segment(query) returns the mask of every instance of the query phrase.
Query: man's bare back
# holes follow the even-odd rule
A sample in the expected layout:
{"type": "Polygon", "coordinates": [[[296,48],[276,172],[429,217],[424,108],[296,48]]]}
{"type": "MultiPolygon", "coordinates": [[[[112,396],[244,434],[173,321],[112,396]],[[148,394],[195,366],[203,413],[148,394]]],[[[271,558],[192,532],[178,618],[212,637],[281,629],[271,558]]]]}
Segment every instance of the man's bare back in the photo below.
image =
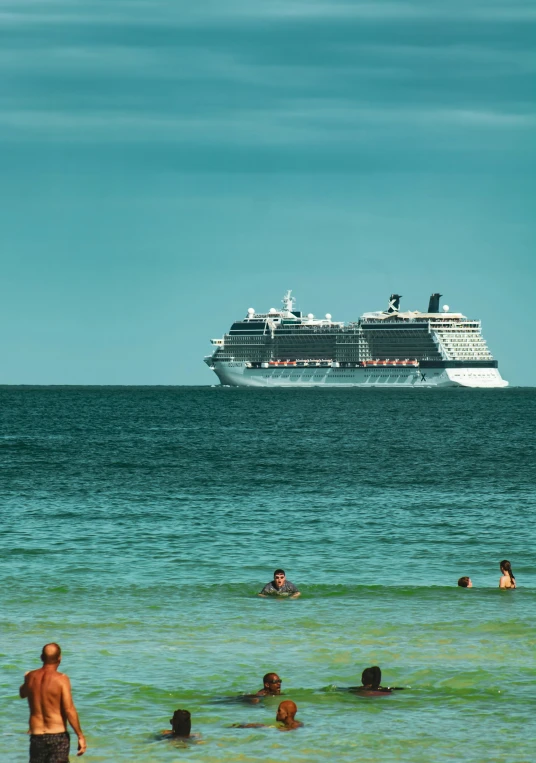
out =
{"type": "Polygon", "coordinates": [[[61,649],[55,644],[48,644],[43,649],[42,657],[43,667],[26,673],[24,682],[21,686],[19,691],[21,698],[28,698],[30,713],[29,725],[32,738],[48,735],[56,735],[67,734],[67,722],[71,725],[78,738],[78,755],[82,755],[86,749],[86,743],[80,725],[77,712],[72,698],[70,680],[65,674],[58,672],[58,668],[61,660],[61,649]]]}

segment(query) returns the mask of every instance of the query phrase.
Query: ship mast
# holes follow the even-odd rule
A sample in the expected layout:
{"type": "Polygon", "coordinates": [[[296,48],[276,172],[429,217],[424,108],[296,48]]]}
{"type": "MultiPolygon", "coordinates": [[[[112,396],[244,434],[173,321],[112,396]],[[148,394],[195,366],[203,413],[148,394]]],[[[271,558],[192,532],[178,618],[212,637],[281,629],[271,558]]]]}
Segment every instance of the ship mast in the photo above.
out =
{"type": "Polygon", "coordinates": [[[284,307],[287,312],[292,313],[292,310],[295,300],[296,299],[291,296],[292,290],[288,290],[284,296],[282,300],[282,302],[284,307]]]}

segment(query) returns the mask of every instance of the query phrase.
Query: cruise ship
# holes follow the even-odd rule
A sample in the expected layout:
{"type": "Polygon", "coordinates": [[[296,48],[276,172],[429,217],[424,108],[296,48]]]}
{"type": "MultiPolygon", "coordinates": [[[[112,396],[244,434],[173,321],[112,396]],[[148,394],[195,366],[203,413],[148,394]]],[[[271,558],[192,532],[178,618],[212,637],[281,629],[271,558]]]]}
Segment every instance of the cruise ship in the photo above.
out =
{"type": "Polygon", "coordinates": [[[509,386],[499,373],[498,364],[490,352],[481,332],[481,322],[451,311],[447,304],[440,307],[441,293],[431,294],[427,312],[400,310],[401,295],[391,294],[387,310],[365,313],[355,322],[346,323],[333,320],[329,312],[323,319],[295,310],[293,293],[289,290],[282,299],[283,309],[271,308],[267,313],[258,313],[250,307],[245,317],[236,321],[222,338],[212,339],[213,353],[204,360],[218,377],[222,385],[256,387],[452,387],[493,388],[509,386]]]}

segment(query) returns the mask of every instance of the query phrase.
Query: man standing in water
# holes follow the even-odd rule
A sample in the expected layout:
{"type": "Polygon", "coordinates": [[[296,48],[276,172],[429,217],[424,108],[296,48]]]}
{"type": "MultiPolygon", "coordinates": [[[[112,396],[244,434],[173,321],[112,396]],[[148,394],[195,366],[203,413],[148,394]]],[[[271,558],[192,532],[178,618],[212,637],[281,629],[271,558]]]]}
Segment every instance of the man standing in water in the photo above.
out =
{"type": "Polygon", "coordinates": [[[69,763],[70,736],[67,730],[67,721],[71,725],[78,738],[78,756],[83,755],[86,750],[86,742],[81,729],[77,712],[72,698],[70,681],[67,675],[57,672],[61,659],[61,649],[56,642],[44,645],[41,656],[43,667],[26,673],[24,682],[19,689],[20,698],[27,698],[30,710],[30,763],[69,763]]]}

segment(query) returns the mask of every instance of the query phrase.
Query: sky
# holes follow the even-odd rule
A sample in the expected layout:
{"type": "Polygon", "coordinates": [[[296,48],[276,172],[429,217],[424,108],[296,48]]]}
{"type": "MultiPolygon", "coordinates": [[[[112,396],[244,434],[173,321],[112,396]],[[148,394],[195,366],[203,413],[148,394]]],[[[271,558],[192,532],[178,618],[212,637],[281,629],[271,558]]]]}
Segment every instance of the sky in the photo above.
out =
{"type": "Polygon", "coordinates": [[[1,384],[214,384],[218,380],[203,362],[212,337],[219,337],[252,306],[260,312],[279,306],[285,290],[293,289],[299,310],[354,321],[365,311],[386,309],[391,292],[402,294],[403,309],[426,309],[430,293],[439,291],[451,309],[483,321],[483,333],[504,377],[513,385],[536,386],[535,320],[536,164],[536,4],[520,0],[59,0],[0,0],[0,126],[1,384]]]}

